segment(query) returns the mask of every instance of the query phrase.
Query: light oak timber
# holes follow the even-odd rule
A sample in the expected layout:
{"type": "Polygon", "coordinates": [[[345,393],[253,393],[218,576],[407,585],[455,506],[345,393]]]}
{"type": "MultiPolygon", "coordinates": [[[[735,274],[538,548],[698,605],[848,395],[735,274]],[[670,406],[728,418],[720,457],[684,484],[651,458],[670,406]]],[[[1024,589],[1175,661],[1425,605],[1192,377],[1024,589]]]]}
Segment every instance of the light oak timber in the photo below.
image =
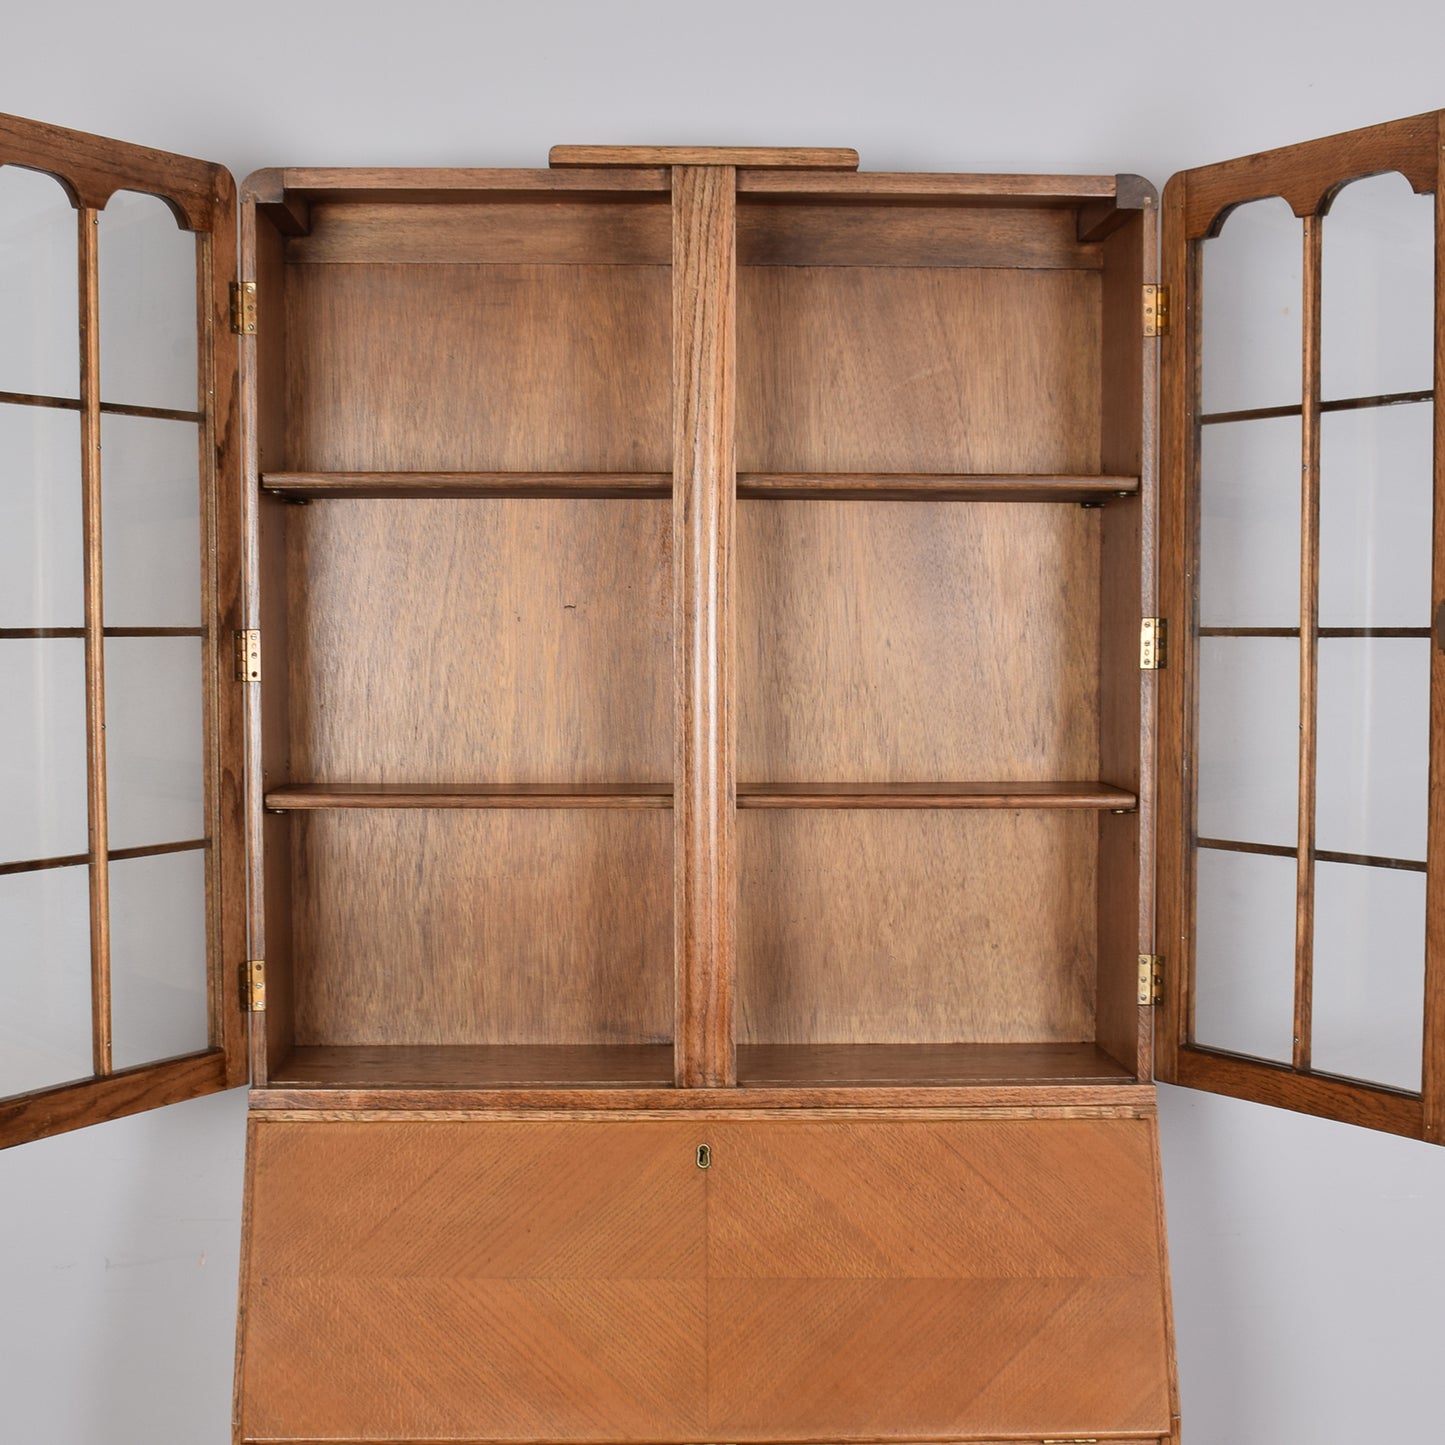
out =
{"type": "Polygon", "coordinates": [[[273,810],[316,809],[607,808],[671,808],[671,784],[642,785],[574,784],[476,784],[472,785],[336,784],[310,786],[294,784],[267,791],[266,807],[273,810]]]}
{"type": "Polygon", "coordinates": [[[749,1088],[822,1086],[852,1088],[984,1085],[1031,1083],[1041,1085],[1117,1082],[1133,1083],[1135,1078],[1091,1043],[1042,1045],[938,1044],[931,1045],[887,1044],[740,1045],[738,1056],[739,1086],[749,1088]]]}
{"type": "MultiPolygon", "coordinates": [[[[549,165],[554,168],[579,167],[714,167],[730,169],[788,169],[856,171],[860,159],[855,149],[842,148],[556,145],[549,151],[549,165]]],[[[677,176],[674,170],[674,191],[677,185],[677,176]]],[[[735,178],[728,176],[730,186],[735,178]]]]}
{"type": "Polygon", "coordinates": [[[405,1122],[590,1121],[598,1118],[593,1103],[604,1096],[610,1101],[606,1117],[613,1121],[676,1119],[681,1108],[692,1121],[775,1118],[786,1107],[786,1118],[818,1121],[898,1119],[976,1121],[984,1119],[1133,1119],[1157,1117],[1156,1092],[1152,1087],[1114,1086],[1066,1089],[1067,1100],[1046,1102],[1040,1091],[983,1089],[968,1091],[969,1103],[931,1092],[927,1106],[907,1101],[907,1091],[849,1091],[846,1095],[824,1094],[829,1103],[799,1104],[796,1091],[753,1091],[744,1096],[738,1091],[658,1090],[651,1103],[639,1104],[636,1093],[555,1093],[550,1103],[534,1107],[513,1094],[476,1106],[477,1094],[453,1096],[472,1100],[474,1106],[410,1108],[397,1106],[412,1094],[372,1094],[379,1102],[367,1107],[340,1107],[341,1094],[308,1094],[315,1107],[295,1108],[281,1101],[280,1093],[257,1092],[251,1118],[257,1123],[284,1122],[305,1124],[372,1120],[405,1122]],[[1015,1102],[1000,1102],[1005,1094],[1015,1102]]]}
{"type": "Polygon", "coordinates": [[[1000,208],[938,204],[868,204],[858,201],[792,203],[768,199],[740,204],[738,214],[738,259],[740,265],[931,267],[994,267],[1012,269],[1067,268],[1097,270],[1103,265],[1098,247],[1079,239],[1074,213],[1058,208],[1009,206],[1000,208]]]}
{"type": "MultiPolygon", "coordinates": [[[[329,497],[382,499],[427,498],[581,498],[670,497],[673,481],[670,473],[505,472],[275,472],[262,475],[261,487],[276,495],[317,500],[329,497]]],[[[736,492],[740,499],[806,500],[810,499],[1100,502],[1137,492],[1138,475],[923,475],[904,473],[739,473],[736,492]]]]}
{"type": "Polygon", "coordinates": [[[738,273],[738,469],[743,472],[1099,475],[1100,274],[1094,271],[939,268],[744,266],[738,273]],[[1048,316],[1048,325],[1019,325],[1022,316],[1048,316]]]}
{"type": "Polygon", "coordinates": [[[711,1125],[707,1208],[709,1424],[721,1439],[751,1441],[951,1437],[1072,1438],[1167,1432],[1171,1420],[1165,1278],[1154,1121],[800,1122],[775,1120],[711,1125]]]}
{"type": "Polygon", "coordinates": [[[457,203],[519,195],[546,200],[559,195],[670,191],[670,168],[660,166],[641,168],[600,168],[584,171],[532,168],[439,168],[295,167],[259,169],[246,179],[245,188],[260,204],[271,206],[324,202],[370,204],[395,200],[399,195],[407,202],[457,203]]]}
{"type": "Polygon", "coordinates": [[[1132,792],[1101,784],[1064,782],[996,783],[939,783],[907,782],[867,784],[825,783],[739,784],[737,807],[756,809],[943,809],[973,808],[1000,809],[1039,808],[1043,809],[1132,810],[1138,800],[1132,792]]]}
{"type": "Polygon", "coordinates": [[[672,1045],[550,1045],[317,1047],[294,1048],[272,1071],[271,1086],[285,1089],[394,1087],[479,1088],[548,1086],[574,1088],[671,1086],[673,1074],[672,1045]]]}
{"type": "Polygon", "coordinates": [[[0,1149],[230,1088],[227,1059],[221,1048],[193,1055],[113,1072],[104,1077],[87,1079],[0,1100],[0,1149]]]}
{"type": "MultiPolygon", "coordinates": [[[[1433,744],[1430,749],[1427,848],[1425,994],[1423,1016],[1425,1047],[1421,1066],[1426,1138],[1435,1143],[1445,1142],[1445,748],[1433,744]]],[[[1445,493],[1445,407],[1434,407],[1434,492],[1436,499],[1433,521],[1432,599],[1445,599],[1445,508],[1438,499],[1445,493]]],[[[1445,378],[1445,289],[1437,279],[1445,276],[1445,179],[1437,172],[1435,204],[1435,376],[1445,378]]],[[[1445,652],[1438,643],[1430,651],[1430,704],[1432,720],[1445,717],[1445,652]]],[[[1445,114],[1441,112],[1437,124],[1437,154],[1445,155],[1445,114]]]]}
{"type": "Polygon", "coordinates": [[[683,1087],[726,1087],[735,1081],[733,1009],[734,935],[736,904],[734,658],[734,549],[736,478],[734,451],[736,304],[735,171],[729,166],[678,166],[673,172],[673,379],[674,849],[677,1084],[683,1087]]]}
{"type": "Polygon", "coordinates": [[[834,172],[819,173],[785,170],[744,170],[738,180],[739,196],[764,195],[826,200],[887,199],[898,201],[947,199],[956,203],[995,206],[1012,203],[1028,206],[1053,205],[1069,207],[1100,200],[1114,201],[1118,194],[1118,176],[859,172],[851,174],[834,172]]]}
{"type": "Polygon", "coordinates": [[[87,831],[89,885],[92,1062],[93,1074],[103,1077],[112,1071],[112,1006],[110,933],[108,799],[106,756],[104,606],[102,543],[103,526],[101,458],[98,211],[83,207],[76,212],[80,325],[79,348],[83,577],[87,831]]]}
{"type": "Polygon", "coordinates": [[[670,470],[670,268],[664,266],[291,264],[285,267],[287,369],[285,464],[263,471],[467,471],[664,472],[670,470]]]}

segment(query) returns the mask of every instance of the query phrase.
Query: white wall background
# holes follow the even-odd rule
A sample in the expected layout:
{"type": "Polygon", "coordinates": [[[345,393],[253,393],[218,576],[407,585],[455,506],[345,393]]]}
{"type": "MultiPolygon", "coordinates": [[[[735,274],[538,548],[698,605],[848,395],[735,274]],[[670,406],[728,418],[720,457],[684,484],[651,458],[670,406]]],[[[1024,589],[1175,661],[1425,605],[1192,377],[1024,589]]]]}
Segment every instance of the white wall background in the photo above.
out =
{"type": "MultiPolygon", "coordinates": [[[[271,164],[542,164],[552,142],[666,142],[854,145],[869,169],[1137,171],[1160,183],[1175,169],[1445,105],[1445,12],[1436,0],[1374,0],[1369,4],[1237,0],[1190,4],[816,0],[551,0],[381,3],[255,0],[237,7],[171,0],[33,5],[7,0],[0,18],[0,109],[225,162],[237,176],[271,164]]],[[[1187,1445],[1362,1445],[1363,1441],[1438,1439],[1445,1316],[1445,1150],[1165,1087],[1161,1103],[1187,1445]]],[[[224,1445],[228,1438],[245,1099],[239,1091],[0,1153],[0,1441],[28,1445],[224,1445]]]]}

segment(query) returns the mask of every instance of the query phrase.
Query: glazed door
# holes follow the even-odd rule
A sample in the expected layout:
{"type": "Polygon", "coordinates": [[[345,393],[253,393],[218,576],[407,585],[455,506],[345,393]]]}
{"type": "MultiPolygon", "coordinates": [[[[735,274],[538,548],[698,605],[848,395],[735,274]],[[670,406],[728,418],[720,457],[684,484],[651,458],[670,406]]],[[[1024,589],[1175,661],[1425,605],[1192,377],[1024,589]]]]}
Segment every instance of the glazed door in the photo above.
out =
{"type": "Polygon", "coordinates": [[[1163,260],[1174,323],[1163,340],[1161,606],[1171,628],[1169,665],[1161,675],[1159,942],[1167,978],[1166,1012],[1156,1036],[1159,1078],[1440,1142],[1445,1121],[1445,783],[1441,733],[1445,710],[1445,505],[1445,431],[1436,397],[1445,333],[1439,297],[1441,115],[1432,114],[1176,175],[1163,196],[1163,260]]]}
{"type": "Polygon", "coordinates": [[[241,550],[236,342],[229,325],[229,286],[236,274],[236,215],[232,177],[218,166],[0,116],[0,1146],[244,1083],[246,1028],[234,972],[247,956],[240,752],[246,687],[234,679],[234,634],[241,626],[241,550]]]}
{"type": "Polygon", "coordinates": [[[712,1166],[708,1174],[708,1439],[766,1441],[1137,1438],[1171,1435],[1170,1332],[1155,1125],[1152,1119],[1068,1119],[725,1122],[711,1126],[712,1166]]]}

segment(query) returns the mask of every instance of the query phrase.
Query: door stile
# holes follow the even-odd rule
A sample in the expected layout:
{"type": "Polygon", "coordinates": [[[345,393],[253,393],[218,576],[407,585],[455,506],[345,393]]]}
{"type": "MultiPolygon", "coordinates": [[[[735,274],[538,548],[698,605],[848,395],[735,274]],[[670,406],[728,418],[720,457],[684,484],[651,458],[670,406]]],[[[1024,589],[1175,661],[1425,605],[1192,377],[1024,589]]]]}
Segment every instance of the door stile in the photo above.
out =
{"type": "Polygon", "coordinates": [[[98,210],[84,206],[77,208],[79,274],[81,446],[84,645],[86,712],[86,745],[93,1071],[97,1077],[112,1073],[112,1023],[110,941],[108,795],[106,768],[102,535],[98,210]]]}
{"type": "MultiPolygon", "coordinates": [[[[1430,673],[1429,808],[1427,827],[1426,930],[1422,1084],[1425,1139],[1445,1142],[1445,166],[1438,169],[1435,186],[1434,407],[1432,601],[1435,607],[1430,673]]],[[[1437,157],[1445,157],[1445,111],[1437,118],[1437,157]]]]}
{"type": "Polygon", "coordinates": [[[1187,496],[1187,479],[1194,474],[1199,438],[1197,411],[1199,360],[1198,328],[1194,323],[1198,275],[1197,249],[1185,237],[1189,177],[1181,173],[1170,180],[1161,197],[1160,277],[1171,298],[1172,325],[1160,340],[1157,562],[1159,614],[1171,620],[1171,665],[1157,672],[1156,744],[1155,923],[1156,951],[1167,958],[1164,999],[1153,1032],[1155,1077],[1178,1082],[1180,1043],[1192,1034],[1188,960],[1191,956],[1194,853],[1189,843],[1194,834],[1192,760],[1195,754],[1193,682],[1197,650],[1194,621],[1197,592],[1198,529],[1187,496]]]}
{"type": "Polygon", "coordinates": [[[673,455],[675,740],[674,795],[675,858],[676,1082],[681,1087],[728,1087],[736,1082],[733,1020],[735,873],[735,756],[733,598],[735,497],[736,168],[684,165],[673,167],[673,455]]]}
{"type": "Polygon", "coordinates": [[[1292,1067],[1303,1072],[1310,1068],[1313,991],[1315,854],[1318,730],[1321,396],[1322,215],[1303,217],[1302,369],[1299,720],[1297,857],[1294,1008],[1292,1039],[1292,1067]]]}

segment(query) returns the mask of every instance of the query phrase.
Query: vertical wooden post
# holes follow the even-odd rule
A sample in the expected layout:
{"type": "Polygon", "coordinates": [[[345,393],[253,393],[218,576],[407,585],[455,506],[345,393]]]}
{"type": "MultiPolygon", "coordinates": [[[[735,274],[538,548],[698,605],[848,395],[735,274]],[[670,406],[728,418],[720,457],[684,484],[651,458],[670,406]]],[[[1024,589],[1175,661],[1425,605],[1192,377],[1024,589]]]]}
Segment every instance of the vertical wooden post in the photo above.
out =
{"type": "Polygon", "coordinates": [[[732,603],[735,496],[734,386],[736,243],[736,172],[732,166],[678,166],[673,168],[673,453],[675,713],[674,821],[675,847],[676,1083],[681,1087],[727,1087],[736,1082],[733,1014],[735,877],[734,852],[735,814],[732,603]]]}
{"type": "Polygon", "coordinates": [[[1301,543],[1300,626],[1296,943],[1292,1065],[1305,1072],[1311,1067],[1313,982],[1319,626],[1320,424],[1321,377],[1322,216],[1309,216],[1303,220],[1301,543]]]}
{"type": "Polygon", "coordinates": [[[100,373],[99,352],[98,210],[81,206],[78,210],[81,435],[84,643],[85,668],[93,1070],[98,1077],[112,1072],[112,1022],[109,913],[108,800],[106,775],[102,544],[100,373]]]}
{"type": "Polygon", "coordinates": [[[1445,856],[1445,698],[1445,114],[1442,110],[1437,120],[1435,208],[1436,246],[1435,285],[1433,550],[1432,605],[1435,610],[1430,666],[1429,793],[1426,892],[1426,939],[1422,1079],[1424,1137],[1436,1143],[1445,1141],[1445,856]]]}

